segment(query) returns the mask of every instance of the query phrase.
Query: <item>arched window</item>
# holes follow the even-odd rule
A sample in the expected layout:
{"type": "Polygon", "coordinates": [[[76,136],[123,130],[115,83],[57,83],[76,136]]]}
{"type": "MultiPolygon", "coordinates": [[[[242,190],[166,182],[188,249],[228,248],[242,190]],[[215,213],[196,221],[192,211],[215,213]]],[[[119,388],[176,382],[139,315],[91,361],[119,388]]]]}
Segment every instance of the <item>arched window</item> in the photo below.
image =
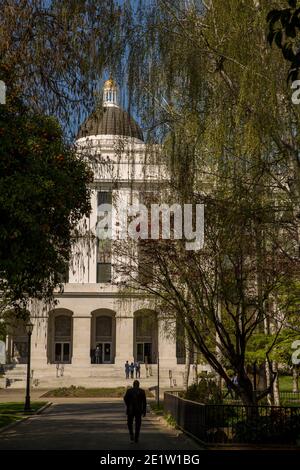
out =
{"type": "Polygon", "coordinates": [[[62,315],[55,316],[54,321],[54,362],[59,363],[70,363],[71,361],[72,332],[72,317],[68,315],[62,315]]]}
{"type": "Polygon", "coordinates": [[[92,314],[91,333],[91,361],[93,364],[114,363],[115,351],[115,318],[114,314],[108,314],[105,312],[101,313],[96,313],[92,314]]]}
{"type": "Polygon", "coordinates": [[[66,339],[70,339],[71,337],[71,317],[66,315],[60,315],[55,318],[55,339],[59,339],[63,338],[66,339]]]}
{"type": "Polygon", "coordinates": [[[144,312],[137,312],[135,315],[135,339],[134,354],[135,360],[144,363],[156,363],[157,359],[158,335],[157,322],[157,318],[154,312],[142,311],[144,312]]]}
{"type": "Polygon", "coordinates": [[[107,338],[111,339],[112,335],[112,317],[110,316],[98,316],[96,319],[96,341],[100,341],[103,338],[107,338]]]}

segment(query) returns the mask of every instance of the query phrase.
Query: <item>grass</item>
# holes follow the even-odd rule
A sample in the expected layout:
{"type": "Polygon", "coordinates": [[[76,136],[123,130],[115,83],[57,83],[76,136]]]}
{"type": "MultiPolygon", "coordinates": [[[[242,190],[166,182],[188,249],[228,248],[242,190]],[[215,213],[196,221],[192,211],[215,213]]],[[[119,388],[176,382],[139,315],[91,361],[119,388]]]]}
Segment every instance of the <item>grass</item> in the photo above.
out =
{"type": "Polygon", "coordinates": [[[161,416],[162,416],[169,425],[175,428],[177,427],[177,425],[176,421],[170,413],[165,413],[163,404],[161,402],[158,406],[156,402],[150,404],[151,409],[156,415],[161,416]]]}
{"type": "Polygon", "coordinates": [[[158,406],[156,402],[152,402],[150,405],[151,409],[155,414],[159,415],[163,415],[164,413],[164,408],[163,404],[160,403],[158,406]]]}
{"type": "MultiPolygon", "coordinates": [[[[279,378],[279,388],[281,392],[284,391],[286,391],[291,392],[293,389],[293,380],[292,376],[286,375],[280,375],[279,378]]],[[[228,389],[224,389],[224,393],[226,393],[228,389]]],[[[300,378],[299,380],[299,386],[300,384],[300,378]]]]}
{"type": "MultiPolygon", "coordinates": [[[[124,395],[127,389],[126,387],[106,388],[88,388],[77,386],[72,386],[68,387],[63,387],[51,390],[45,393],[42,397],[48,397],[81,398],[123,398],[124,395]]],[[[153,397],[152,393],[146,390],[146,396],[153,397]]]]}
{"type": "Polygon", "coordinates": [[[11,402],[7,403],[0,403],[0,428],[7,425],[18,421],[25,416],[30,415],[34,412],[38,411],[40,408],[46,404],[46,402],[31,402],[31,408],[32,412],[28,413],[24,413],[24,402],[11,402]]]}
{"type": "Polygon", "coordinates": [[[279,387],[280,391],[287,391],[291,392],[293,389],[293,387],[292,383],[293,379],[292,376],[288,376],[287,375],[283,376],[279,376],[279,387]]]}

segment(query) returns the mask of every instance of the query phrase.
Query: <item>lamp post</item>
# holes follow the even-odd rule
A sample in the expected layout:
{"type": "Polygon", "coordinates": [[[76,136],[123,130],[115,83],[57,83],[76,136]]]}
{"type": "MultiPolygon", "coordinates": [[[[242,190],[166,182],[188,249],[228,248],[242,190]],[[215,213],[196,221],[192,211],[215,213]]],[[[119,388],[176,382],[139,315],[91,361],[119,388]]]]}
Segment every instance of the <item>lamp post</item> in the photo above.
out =
{"type": "Polygon", "coordinates": [[[34,325],[30,322],[26,324],[26,330],[28,337],[28,348],[27,369],[27,376],[26,391],[26,395],[24,411],[27,412],[31,411],[30,400],[30,390],[31,362],[31,337],[34,325]]]}

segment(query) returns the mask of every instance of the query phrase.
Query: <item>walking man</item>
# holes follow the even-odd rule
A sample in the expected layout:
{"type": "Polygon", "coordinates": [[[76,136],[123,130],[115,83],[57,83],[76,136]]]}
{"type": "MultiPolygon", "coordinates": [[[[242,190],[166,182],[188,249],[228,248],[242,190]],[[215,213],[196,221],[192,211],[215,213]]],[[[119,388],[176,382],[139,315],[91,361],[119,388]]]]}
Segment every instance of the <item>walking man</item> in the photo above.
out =
{"type": "Polygon", "coordinates": [[[146,413],[146,398],[145,391],[139,387],[140,384],[138,380],[134,380],[133,384],[133,388],[127,390],[124,399],[127,409],[127,424],[130,436],[131,442],[138,442],[139,438],[140,430],[141,426],[142,416],[145,417],[146,413]],[[133,421],[135,418],[135,435],[133,432],[133,421]]]}

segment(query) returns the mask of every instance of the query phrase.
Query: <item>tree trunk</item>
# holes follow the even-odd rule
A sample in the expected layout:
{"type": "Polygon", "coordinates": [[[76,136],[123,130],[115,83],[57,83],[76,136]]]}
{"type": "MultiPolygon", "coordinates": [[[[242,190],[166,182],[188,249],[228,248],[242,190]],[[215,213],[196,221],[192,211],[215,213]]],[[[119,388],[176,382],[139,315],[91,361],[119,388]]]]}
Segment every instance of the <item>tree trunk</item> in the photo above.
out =
{"type": "Polygon", "coordinates": [[[188,389],[190,370],[190,363],[191,365],[190,356],[191,358],[190,350],[190,346],[187,334],[185,332],[185,351],[186,355],[185,360],[185,364],[184,377],[183,384],[184,390],[187,390],[188,389]]]}
{"type": "MultiPolygon", "coordinates": [[[[219,362],[222,364],[222,353],[220,347],[217,345],[220,344],[220,339],[218,334],[216,331],[216,356],[219,362]]],[[[218,319],[221,323],[222,319],[222,305],[220,301],[218,301],[217,311],[218,317],[218,319]]],[[[217,378],[217,385],[220,391],[221,394],[222,390],[222,378],[218,373],[217,378]]]]}
{"type": "Polygon", "coordinates": [[[280,393],[279,388],[278,369],[278,365],[277,361],[273,361],[273,366],[272,364],[273,370],[276,374],[277,373],[275,380],[273,384],[273,391],[274,401],[274,405],[279,406],[280,406],[280,393]]]}
{"type": "MultiPolygon", "coordinates": [[[[271,382],[272,378],[271,376],[271,372],[268,360],[266,358],[265,363],[265,368],[266,378],[267,388],[270,387],[271,382]]],[[[273,393],[269,393],[267,396],[267,400],[269,405],[274,405],[273,393]]]]}
{"type": "Polygon", "coordinates": [[[245,374],[238,376],[238,388],[237,392],[241,399],[243,404],[246,406],[255,406],[257,403],[256,399],[256,395],[254,394],[253,387],[252,383],[249,377],[245,374]]]}
{"type": "Polygon", "coordinates": [[[298,381],[299,377],[298,370],[296,365],[293,365],[293,392],[298,392],[299,390],[299,385],[298,381]]]}

